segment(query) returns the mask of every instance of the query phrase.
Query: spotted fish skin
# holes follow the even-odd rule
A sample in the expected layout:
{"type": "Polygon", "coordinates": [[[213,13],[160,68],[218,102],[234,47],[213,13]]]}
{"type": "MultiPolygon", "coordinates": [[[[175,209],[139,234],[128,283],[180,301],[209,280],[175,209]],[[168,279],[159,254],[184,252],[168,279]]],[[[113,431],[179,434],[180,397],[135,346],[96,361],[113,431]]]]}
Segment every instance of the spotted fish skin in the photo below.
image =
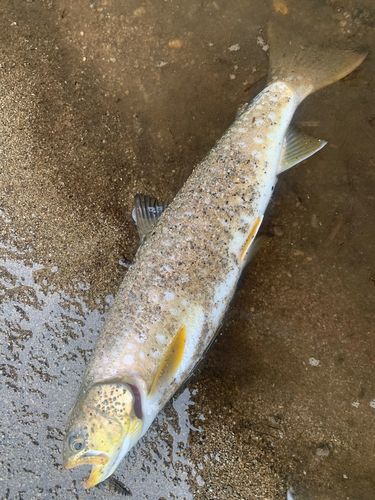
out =
{"type": "Polygon", "coordinates": [[[270,59],[270,78],[267,86],[239,115],[223,136],[198,166],[145,239],[119,290],[93,352],[68,422],[64,448],[64,463],[68,468],[86,462],[94,465],[91,475],[85,484],[90,487],[105,479],[113,472],[124,455],[147,430],[160,410],[194,369],[213,339],[231,300],[280,172],[307,157],[324,145],[323,141],[301,139],[287,131],[297,106],[310,93],[344,76],[360,64],[365,56],[352,52],[327,50],[327,54],[314,46],[304,50],[299,39],[282,36],[282,30],[276,29],[273,34],[276,49],[270,59]],[[95,405],[90,399],[93,387],[98,401],[95,405]],[[289,136],[293,148],[286,156],[289,136]],[[114,424],[108,428],[101,422],[109,422],[114,424]],[[121,436],[116,429],[125,428],[121,436]]]}
{"type": "Polygon", "coordinates": [[[269,86],[245,110],[195,170],[169,207],[162,215],[159,223],[137,253],[136,258],[119,290],[101,334],[86,375],[86,380],[91,383],[113,378],[133,376],[142,382],[145,393],[149,391],[161,362],[181,325],[186,324],[187,332],[186,353],[179,369],[169,387],[152,406],[152,415],[162,407],[192,370],[213,338],[232,297],[243,266],[242,252],[248,237],[258,218],[262,217],[271,196],[276,179],[278,165],[284,135],[295,107],[292,93],[284,83],[277,82],[269,86]]]}

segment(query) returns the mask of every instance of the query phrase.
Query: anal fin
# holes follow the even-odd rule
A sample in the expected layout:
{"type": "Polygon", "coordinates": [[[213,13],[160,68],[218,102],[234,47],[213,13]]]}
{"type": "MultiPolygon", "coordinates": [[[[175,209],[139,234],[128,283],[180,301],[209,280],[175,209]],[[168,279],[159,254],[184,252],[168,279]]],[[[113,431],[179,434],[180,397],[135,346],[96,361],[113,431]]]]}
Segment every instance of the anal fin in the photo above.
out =
{"type": "Polygon", "coordinates": [[[180,365],[182,360],[186,342],[186,325],[181,326],[171,343],[160,365],[150,390],[148,397],[151,398],[160,390],[171,382],[180,365]]]}
{"type": "Polygon", "coordinates": [[[311,156],[325,146],[327,142],[323,140],[317,139],[306,134],[300,132],[290,126],[287,131],[284,141],[284,146],[282,156],[279,164],[278,173],[280,173],[290,168],[311,156]]]}

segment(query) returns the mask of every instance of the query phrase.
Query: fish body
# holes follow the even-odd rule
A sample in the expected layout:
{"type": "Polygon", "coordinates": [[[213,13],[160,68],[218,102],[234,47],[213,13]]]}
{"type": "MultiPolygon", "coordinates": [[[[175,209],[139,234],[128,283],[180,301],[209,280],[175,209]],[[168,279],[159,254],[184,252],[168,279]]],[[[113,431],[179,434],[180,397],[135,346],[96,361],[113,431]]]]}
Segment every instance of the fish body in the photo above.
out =
{"type": "Polygon", "coordinates": [[[314,47],[301,53],[298,40],[293,42],[295,53],[286,58],[283,51],[289,50],[289,37],[282,36],[276,28],[274,38],[280,41],[271,57],[270,79],[267,86],[240,114],[214,147],[197,167],[172,202],[161,215],[139,249],[134,262],[120,287],[89,363],[77,398],[68,420],[64,451],[64,465],[69,468],[84,463],[93,463],[93,470],[85,484],[87,488],[101,482],[113,472],[124,455],[145,433],[159,412],[194,369],[213,340],[231,300],[272,194],[279,173],[319,150],[326,143],[295,133],[289,126],[298,105],[309,93],[342,77],[360,64],[365,56],[352,52],[336,52],[333,60],[315,56],[320,52],[314,47]]]}

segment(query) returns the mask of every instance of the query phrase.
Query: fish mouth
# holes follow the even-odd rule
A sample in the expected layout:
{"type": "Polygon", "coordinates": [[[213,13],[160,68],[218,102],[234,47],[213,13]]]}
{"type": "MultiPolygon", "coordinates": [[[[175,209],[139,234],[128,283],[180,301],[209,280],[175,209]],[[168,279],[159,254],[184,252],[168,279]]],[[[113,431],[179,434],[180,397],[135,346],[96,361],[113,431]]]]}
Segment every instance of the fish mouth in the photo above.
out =
{"type": "Polygon", "coordinates": [[[69,458],[64,465],[66,469],[70,469],[82,465],[88,464],[93,466],[89,477],[84,481],[83,486],[86,488],[91,488],[105,479],[112,473],[115,467],[113,465],[113,458],[110,453],[102,451],[89,451],[76,458],[69,458]]]}
{"type": "Polygon", "coordinates": [[[94,451],[90,451],[85,453],[78,458],[72,458],[68,459],[65,465],[65,469],[70,469],[83,464],[93,464],[95,468],[95,466],[104,466],[109,462],[110,458],[107,452],[102,452],[94,451]]]}

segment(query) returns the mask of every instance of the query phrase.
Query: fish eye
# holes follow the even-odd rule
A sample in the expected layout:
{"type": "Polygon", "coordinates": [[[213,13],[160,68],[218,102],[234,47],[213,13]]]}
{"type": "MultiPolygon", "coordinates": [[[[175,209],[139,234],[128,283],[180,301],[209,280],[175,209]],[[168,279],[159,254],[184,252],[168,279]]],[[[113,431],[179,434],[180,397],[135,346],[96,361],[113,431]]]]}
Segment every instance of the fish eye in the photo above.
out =
{"type": "Polygon", "coordinates": [[[77,452],[81,451],[84,445],[84,442],[83,438],[79,437],[75,436],[77,435],[72,435],[69,439],[69,445],[70,449],[74,452],[77,452]]]}

